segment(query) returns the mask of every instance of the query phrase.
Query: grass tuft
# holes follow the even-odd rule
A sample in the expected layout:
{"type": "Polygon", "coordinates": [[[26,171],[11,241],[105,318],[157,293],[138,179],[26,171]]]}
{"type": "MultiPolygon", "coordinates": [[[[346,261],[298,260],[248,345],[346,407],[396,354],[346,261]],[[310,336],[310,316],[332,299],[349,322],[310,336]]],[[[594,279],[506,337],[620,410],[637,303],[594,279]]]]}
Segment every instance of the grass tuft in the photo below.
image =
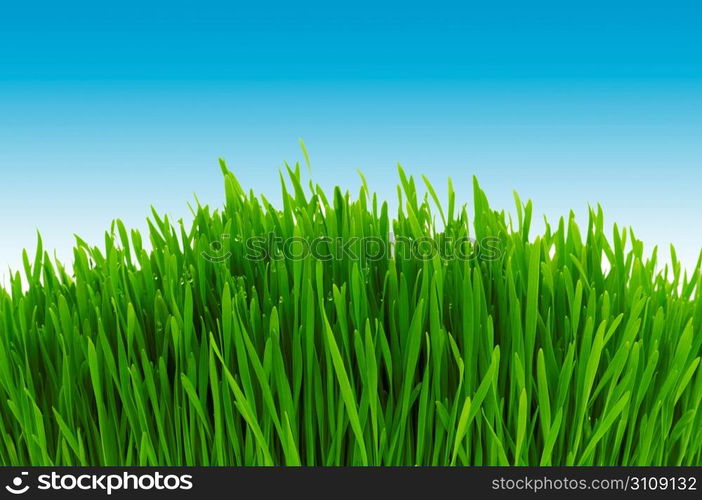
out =
{"type": "Polygon", "coordinates": [[[533,206],[515,197],[517,222],[490,208],[487,197],[474,179],[472,211],[456,206],[453,185],[449,182],[446,208],[427,179],[421,179],[428,193],[422,197],[414,180],[400,169],[399,210],[394,217],[364,182],[356,199],[338,188],[328,194],[315,184],[304,187],[299,166],[288,167],[280,209],[244,190],[222,160],[226,203],[221,211],[197,204],[191,224],[175,223],[153,211],[145,237],[116,220],[100,248],[76,238],[72,275],[44,251],[40,239],[33,259],[24,253],[24,276],[15,273],[7,290],[0,289],[0,465],[702,465],[702,306],[700,266],[684,274],[673,253],[673,265],[659,272],[655,255],[647,259],[633,231],[615,228],[606,236],[601,208],[590,210],[587,227],[578,228],[572,213],[534,238],[530,233],[533,206]],[[289,256],[297,245],[314,242],[319,255],[289,256]],[[352,252],[329,259],[338,240],[352,252]],[[369,241],[393,252],[371,253],[369,241]]]}

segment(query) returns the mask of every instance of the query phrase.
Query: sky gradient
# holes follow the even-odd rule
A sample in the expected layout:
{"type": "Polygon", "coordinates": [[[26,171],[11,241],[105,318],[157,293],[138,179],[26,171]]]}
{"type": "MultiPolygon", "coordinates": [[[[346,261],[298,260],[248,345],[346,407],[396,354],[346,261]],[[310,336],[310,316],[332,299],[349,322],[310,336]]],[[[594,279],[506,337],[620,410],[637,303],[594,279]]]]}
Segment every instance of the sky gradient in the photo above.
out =
{"type": "Polygon", "coordinates": [[[493,8],[474,2],[420,4],[357,2],[347,4],[265,2],[256,7],[205,1],[102,4],[83,2],[5,6],[0,14],[0,215],[0,275],[19,267],[21,248],[34,248],[37,230],[62,260],[70,261],[73,232],[98,245],[112,218],[120,217],[129,226],[143,228],[151,205],[176,217],[185,216],[194,192],[202,202],[218,208],[224,199],[216,158],[225,157],[244,185],[276,201],[279,190],[277,172],[284,162],[301,160],[297,139],[304,138],[312,158],[314,179],[327,188],[339,184],[355,192],[359,185],[356,169],[362,170],[375,190],[393,202],[398,161],[411,173],[428,175],[439,189],[450,175],[463,201],[470,200],[470,178],[476,174],[496,208],[512,209],[512,189],[535,202],[535,215],[555,220],[572,209],[583,219],[589,204],[602,203],[607,221],[632,226],[648,246],[674,243],[687,267],[693,267],[702,244],[700,189],[702,185],[702,8],[691,2],[619,2],[615,9],[606,2],[501,2],[493,8]]]}

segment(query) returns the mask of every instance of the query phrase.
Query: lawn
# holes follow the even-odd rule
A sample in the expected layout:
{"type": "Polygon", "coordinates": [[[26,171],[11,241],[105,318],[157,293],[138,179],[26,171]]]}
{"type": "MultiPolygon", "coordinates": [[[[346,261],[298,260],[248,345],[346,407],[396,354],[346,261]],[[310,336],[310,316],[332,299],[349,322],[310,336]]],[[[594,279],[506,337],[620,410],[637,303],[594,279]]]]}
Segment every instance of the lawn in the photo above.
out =
{"type": "Polygon", "coordinates": [[[73,266],[61,266],[39,245],[33,258],[25,254],[23,276],[16,272],[6,290],[0,288],[0,465],[702,465],[702,305],[700,264],[685,274],[672,251],[671,265],[661,268],[630,229],[606,230],[601,208],[589,210],[587,226],[578,227],[572,213],[537,235],[531,234],[532,204],[516,199],[513,215],[493,210],[475,179],[471,207],[456,205],[454,188],[449,180],[445,203],[426,179],[412,179],[399,169],[399,209],[394,215],[363,179],[354,195],[339,187],[328,193],[313,183],[303,183],[299,166],[283,172],[281,207],[244,189],[222,161],[226,201],[219,211],[197,204],[189,221],[172,221],[153,210],[146,236],[115,221],[99,247],[76,238],[73,266]]]}

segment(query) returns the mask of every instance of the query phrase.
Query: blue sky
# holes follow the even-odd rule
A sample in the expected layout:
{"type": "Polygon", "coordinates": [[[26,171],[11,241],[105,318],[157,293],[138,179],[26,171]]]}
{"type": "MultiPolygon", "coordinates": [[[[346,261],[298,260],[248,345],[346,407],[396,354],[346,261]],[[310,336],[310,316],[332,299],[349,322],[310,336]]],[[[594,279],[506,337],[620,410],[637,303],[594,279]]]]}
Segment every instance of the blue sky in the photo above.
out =
{"type": "Polygon", "coordinates": [[[98,244],[111,219],[119,216],[130,226],[143,227],[150,204],[175,216],[188,216],[186,204],[196,192],[201,201],[219,207],[223,198],[216,158],[223,155],[244,184],[274,199],[278,191],[277,170],[284,160],[299,161],[298,137],[305,140],[312,156],[314,178],[326,186],[358,187],[356,168],[364,171],[372,187],[387,198],[394,198],[395,166],[399,161],[412,173],[427,173],[438,187],[451,175],[464,200],[470,199],[469,180],[476,173],[496,207],[511,209],[512,189],[535,201],[535,213],[554,219],[571,209],[584,216],[588,203],[602,203],[609,221],[632,226],[647,244],[675,243],[682,258],[691,267],[702,245],[702,230],[695,214],[701,213],[702,161],[702,8],[691,2],[541,2],[372,2],[326,3],[148,2],[116,3],[76,2],[5,5],[0,12],[0,251],[0,269],[18,268],[21,248],[34,246],[36,229],[63,260],[69,259],[73,232],[98,244]]]}

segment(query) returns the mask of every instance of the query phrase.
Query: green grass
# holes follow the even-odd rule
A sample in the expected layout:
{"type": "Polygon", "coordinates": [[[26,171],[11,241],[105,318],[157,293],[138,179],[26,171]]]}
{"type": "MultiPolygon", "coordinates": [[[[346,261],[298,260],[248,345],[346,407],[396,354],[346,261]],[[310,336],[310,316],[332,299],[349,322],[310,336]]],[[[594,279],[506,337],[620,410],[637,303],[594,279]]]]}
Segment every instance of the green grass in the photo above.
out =
{"type": "Polygon", "coordinates": [[[702,465],[702,306],[700,265],[685,275],[676,259],[661,272],[631,231],[616,229],[607,237],[601,209],[590,210],[587,227],[578,227],[572,214],[534,238],[530,233],[533,206],[516,198],[516,220],[490,208],[485,194],[474,180],[472,209],[457,207],[451,182],[444,208],[428,182],[421,189],[400,170],[399,209],[395,216],[363,183],[357,197],[302,184],[299,168],[288,169],[280,210],[244,190],[222,163],[227,205],[219,212],[198,205],[191,224],[173,223],[153,212],[145,245],[142,235],[116,220],[102,247],[91,247],[78,237],[71,274],[44,252],[40,241],[33,260],[25,252],[24,279],[16,272],[7,290],[0,289],[0,465],[512,465],[702,465]],[[268,258],[256,260],[246,258],[248,237],[272,234],[282,237],[376,238],[388,245],[389,234],[465,248],[465,236],[497,245],[501,257],[463,259],[394,254],[376,260],[364,255],[333,260],[268,258]]]}

